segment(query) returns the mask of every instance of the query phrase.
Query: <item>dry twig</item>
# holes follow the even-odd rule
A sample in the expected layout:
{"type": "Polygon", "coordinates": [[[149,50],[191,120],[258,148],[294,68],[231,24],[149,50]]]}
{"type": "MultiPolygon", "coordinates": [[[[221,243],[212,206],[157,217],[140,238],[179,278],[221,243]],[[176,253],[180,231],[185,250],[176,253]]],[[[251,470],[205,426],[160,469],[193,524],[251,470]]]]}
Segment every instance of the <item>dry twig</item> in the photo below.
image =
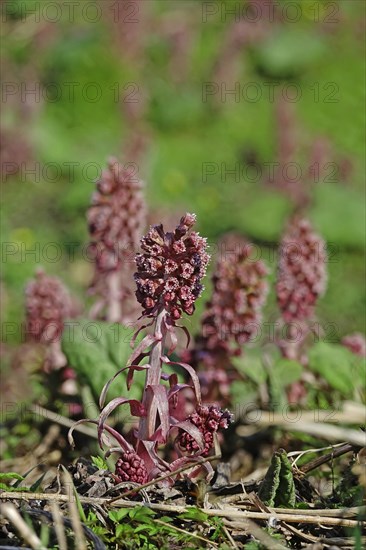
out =
{"type": "Polygon", "coordinates": [[[47,548],[43,545],[38,537],[31,529],[24,520],[17,510],[13,504],[9,503],[4,503],[1,510],[3,515],[12,523],[19,533],[22,538],[35,550],[47,550],[47,548]]]}

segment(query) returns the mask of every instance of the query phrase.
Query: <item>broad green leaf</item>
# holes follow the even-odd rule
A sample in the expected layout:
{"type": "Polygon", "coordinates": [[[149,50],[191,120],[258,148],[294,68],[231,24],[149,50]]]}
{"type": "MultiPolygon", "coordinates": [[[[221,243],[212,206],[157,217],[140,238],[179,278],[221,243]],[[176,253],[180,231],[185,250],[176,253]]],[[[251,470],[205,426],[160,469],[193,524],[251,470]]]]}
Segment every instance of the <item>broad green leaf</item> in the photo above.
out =
{"type": "MultiPolygon", "coordinates": [[[[81,382],[91,387],[97,402],[104,385],[118,370],[126,366],[132,351],[130,344],[134,332],[133,328],[123,326],[117,323],[109,323],[82,319],[75,322],[71,321],[67,324],[62,336],[62,348],[68,360],[69,365],[75,369],[81,382]]],[[[127,372],[123,372],[111,385],[108,394],[108,400],[127,393],[126,382],[127,372]]],[[[128,396],[139,398],[141,394],[141,384],[137,381],[140,373],[136,373],[134,382],[128,396]]]]}
{"type": "Polygon", "coordinates": [[[325,45],[320,35],[296,28],[283,27],[280,32],[271,33],[268,39],[256,48],[255,53],[255,59],[260,67],[265,73],[274,77],[285,77],[299,74],[312,63],[317,61],[324,51],[325,45]]]}
{"type": "Polygon", "coordinates": [[[151,516],[155,516],[155,512],[151,509],[143,506],[139,506],[130,510],[130,514],[129,514],[131,518],[140,521],[149,521],[151,516]]]}
{"type": "MultiPolygon", "coordinates": [[[[362,250],[365,244],[364,235],[365,203],[361,193],[345,185],[332,183],[322,183],[315,186],[314,193],[314,203],[312,210],[311,217],[319,231],[330,245],[331,261],[335,261],[339,252],[337,245],[342,245],[346,247],[357,247],[362,250]],[[327,208],[323,208],[326,203],[327,208]]],[[[336,172],[334,177],[339,179],[339,167],[334,163],[329,163],[332,170],[335,165],[336,172]]],[[[342,258],[344,253],[342,249],[342,258]]]]}
{"type": "Polygon", "coordinates": [[[248,349],[242,356],[238,357],[234,357],[232,361],[234,366],[239,372],[255,382],[258,385],[263,383],[266,381],[267,375],[265,368],[263,366],[261,355],[261,350],[255,349],[248,349]]]}
{"type": "Polygon", "coordinates": [[[124,524],[121,524],[117,525],[115,532],[116,537],[119,538],[125,529],[125,525],[124,524]]]}
{"type": "Polygon", "coordinates": [[[280,359],[275,365],[273,371],[273,375],[279,382],[283,386],[287,386],[300,379],[302,372],[302,368],[301,364],[295,361],[286,359],[280,359]]]}
{"type": "Polygon", "coordinates": [[[238,418],[244,415],[252,404],[256,404],[258,397],[258,393],[253,383],[249,382],[239,381],[233,381],[230,388],[231,393],[231,397],[232,403],[236,411],[235,418],[238,418]]]}
{"type": "Polygon", "coordinates": [[[357,357],[345,347],[337,344],[331,344],[323,342],[318,342],[309,350],[309,368],[323,377],[331,387],[341,392],[346,396],[352,396],[355,386],[365,386],[365,365],[361,358],[357,357]]]}
{"type": "Polygon", "coordinates": [[[235,220],[239,230],[246,234],[254,235],[260,239],[267,240],[277,240],[283,228],[283,220],[287,218],[290,212],[290,203],[287,197],[282,196],[278,193],[257,187],[248,190],[246,199],[251,206],[246,210],[245,215],[235,220]]]}
{"type": "Polygon", "coordinates": [[[292,383],[300,379],[302,372],[302,366],[295,361],[288,360],[280,357],[272,367],[268,369],[270,401],[273,408],[277,410],[287,405],[286,387],[292,383]]]}

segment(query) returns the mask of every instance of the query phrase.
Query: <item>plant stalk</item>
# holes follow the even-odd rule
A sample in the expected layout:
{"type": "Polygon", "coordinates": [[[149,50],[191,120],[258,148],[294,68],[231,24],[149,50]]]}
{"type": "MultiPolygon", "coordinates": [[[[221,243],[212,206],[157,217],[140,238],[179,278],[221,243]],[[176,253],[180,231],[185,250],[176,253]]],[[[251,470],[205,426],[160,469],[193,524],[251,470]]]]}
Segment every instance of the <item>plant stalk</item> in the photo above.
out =
{"type": "Polygon", "coordinates": [[[166,329],[164,323],[166,312],[164,307],[158,315],[155,321],[154,332],[156,340],[152,346],[149,359],[150,366],[146,372],[145,387],[142,402],[147,415],[140,419],[139,428],[139,440],[151,440],[156,429],[157,419],[157,404],[156,399],[152,392],[146,390],[150,386],[155,386],[160,384],[162,371],[162,358],[166,334],[166,329]]]}
{"type": "Polygon", "coordinates": [[[122,316],[120,294],[120,275],[117,271],[110,274],[107,278],[108,295],[107,300],[107,320],[110,322],[120,322],[122,316]]]}

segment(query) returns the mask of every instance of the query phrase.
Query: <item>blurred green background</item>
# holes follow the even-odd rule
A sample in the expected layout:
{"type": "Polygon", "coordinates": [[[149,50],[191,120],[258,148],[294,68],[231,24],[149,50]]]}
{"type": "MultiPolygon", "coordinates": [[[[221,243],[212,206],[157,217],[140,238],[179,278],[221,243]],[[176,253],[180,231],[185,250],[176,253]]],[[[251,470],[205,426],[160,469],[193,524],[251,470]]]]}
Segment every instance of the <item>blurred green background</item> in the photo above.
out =
{"type": "MultiPolygon", "coordinates": [[[[68,3],[26,1],[3,2],[2,48],[2,205],[1,227],[3,240],[2,291],[3,324],[23,320],[23,288],[39,263],[48,273],[59,275],[82,300],[93,270],[84,253],[88,237],[85,215],[94,187],[94,182],[110,155],[116,155],[122,163],[135,162],[138,175],[145,181],[150,222],[174,222],[185,210],[197,212],[200,232],[214,244],[225,231],[236,230],[261,247],[274,279],[276,266],[275,250],[283,228],[294,207],[290,197],[279,185],[266,183],[268,164],[286,159],[300,167],[303,175],[292,188],[308,197],[307,214],[329,245],[330,252],[328,289],[317,310],[322,325],[336,324],[336,338],[364,327],[364,193],[365,89],[364,28],[365,4],[357,0],[296,2],[217,2],[164,0],[79,2],[68,3]],[[323,171],[317,179],[308,175],[309,166],[318,160],[323,171]]],[[[2,334],[7,344],[20,340],[20,331],[2,334]]],[[[273,319],[276,310],[272,292],[266,312],[273,319]]]]}

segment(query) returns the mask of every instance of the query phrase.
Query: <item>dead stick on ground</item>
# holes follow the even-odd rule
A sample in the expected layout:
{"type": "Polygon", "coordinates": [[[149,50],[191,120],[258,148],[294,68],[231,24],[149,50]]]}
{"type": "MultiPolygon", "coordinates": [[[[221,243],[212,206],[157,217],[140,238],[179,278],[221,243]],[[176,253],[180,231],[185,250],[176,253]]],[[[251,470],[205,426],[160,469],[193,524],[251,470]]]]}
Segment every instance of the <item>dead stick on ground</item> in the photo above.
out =
{"type": "MultiPolygon", "coordinates": [[[[342,518],[359,516],[366,515],[366,506],[357,507],[338,509],[306,509],[306,515],[325,517],[340,517],[342,518]]],[[[304,509],[277,508],[269,508],[269,511],[279,513],[285,513],[295,515],[304,515],[304,509]]],[[[239,503],[235,505],[239,508],[248,506],[246,504],[241,504],[239,503]]]]}
{"type": "Polygon", "coordinates": [[[265,531],[253,521],[247,518],[244,522],[231,522],[228,520],[224,520],[224,524],[228,527],[233,527],[243,529],[246,533],[251,534],[263,544],[266,548],[270,548],[272,550],[287,550],[287,547],[285,546],[265,532],[265,531]]]}
{"type": "Polygon", "coordinates": [[[21,536],[33,549],[38,550],[47,550],[45,546],[42,545],[41,541],[35,533],[29,527],[13,504],[9,503],[4,503],[1,508],[2,513],[14,526],[21,536]]]}
{"type": "MultiPolygon", "coordinates": [[[[49,420],[50,422],[54,422],[55,424],[59,424],[65,427],[69,428],[73,427],[75,422],[66,417],[37,405],[31,405],[29,409],[33,414],[38,415],[49,420]]],[[[97,440],[97,432],[83,425],[79,425],[74,428],[74,430],[89,436],[97,440]]]]}
{"type": "Polygon", "coordinates": [[[331,453],[318,457],[304,465],[299,468],[299,472],[305,474],[315,469],[321,465],[330,461],[333,459],[343,455],[351,451],[355,451],[354,445],[347,443],[340,447],[334,449],[331,453]]]}
{"type": "Polygon", "coordinates": [[[59,550],[67,550],[67,543],[65,531],[61,513],[59,506],[57,501],[51,501],[50,506],[54,522],[55,531],[56,533],[59,550]]]}
{"type": "MultiPolygon", "coordinates": [[[[320,515],[307,515],[303,510],[303,514],[289,513],[282,513],[276,508],[276,514],[280,520],[293,523],[301,523],[329,525],[334,525],[348,527],[354,527],[360,524],[366,524],[365,522],[334,517],[328,517],[320,515]]],[[[220,517],[236,519],[248,519],[267,520],[274,515],[274,511],[269,512],[240,511],[234,508],[225,510],[215,509],[204,509],[205,514],[212,517],[220,517]]],[[[11,492],[2,492],[0,495],[0,499],[15,500],[40,500],[66,502],[70,501],[70,496],[57,494],[39,493],[31,494],[24,492],[15,493],[11,492]]],[[[190,507],[166,505],[153,503],[148,506],[153,510],[180,514],[186,512],[190,507]]],[[[95,504],[110,506],[110,499],[85,497],[79,496],[80,503],[92,505],[95,504]]],[[[127,501],[120,499],[121,500],[113,502],[113,508],[131,508],[137,506],[142,506],[140,502],[127,501]]]]}

